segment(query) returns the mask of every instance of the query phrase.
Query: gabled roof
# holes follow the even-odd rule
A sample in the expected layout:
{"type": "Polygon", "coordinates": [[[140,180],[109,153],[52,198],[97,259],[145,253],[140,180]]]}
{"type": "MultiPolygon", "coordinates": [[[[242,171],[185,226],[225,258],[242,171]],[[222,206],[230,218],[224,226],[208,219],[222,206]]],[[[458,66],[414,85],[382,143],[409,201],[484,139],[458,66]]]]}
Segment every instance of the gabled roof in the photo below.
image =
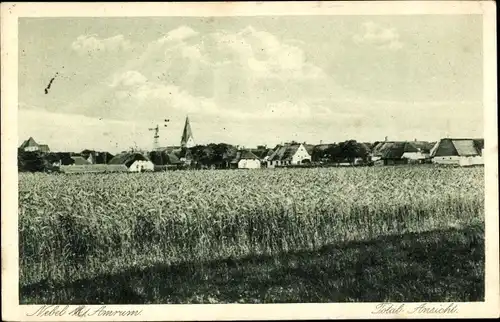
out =
{"type": "Polygon", "coordinates": [[[482,150],[484,147],[484,139],[474,139],[452,138],[441,139],[431,150],[431,157],[440,156],[477,156],[482,155],[482,150]]]}
{"type": "Polygon", "coordinates": [[[404,142],[386,142],[382,145],[378,145],[375,153],[379,156],[384,159],[400,159],[404,153],[411,152],[419,152],[419,148],[418,148],[411,142],[406,141],[404,142]]]}
{"type": "Polygon", "coordinates": [[[108,163],[109,164],[123,164],[129,167],[136,161],[138,160],[143,161],[151,161],[147,157],[140,153],[134,152],[125,152],[117,155],[111,159],[108,163]]]}
{"type": "Polygon", "coordinates": [[[258,158],[263,159],[267,156],[268,156],[272,155],[274,151],[271,149],[265,148],[267,149],[253,149],[250,151],[258,157],[258,158]]]}
{"type": "MultiPolygon", "coordinates": [[[[302,144],[298,143],[296,144],[292,144],[278,145],[273,154],[269,157],[269,161],[290,161],[298,149],[302,144]]],[[[304,147],[305,147],[307,152],[310,154],[311,152],[310,153],[305,145],[304,147]]]]}
{"type": "Polygon", "coordinates": [[[168,159],[167,164],[176,164],[181,163],[180,159],[173,153],[166,153],[166,155],[168,159]]]}
{"type": "Polygon", "coordinates": [[[26,140],[21,144],[20,148],[23,149],[27,147],[33,147],[40,146],[36,142],[31,136],[30,138],[26,140]]]}
{"type": "Polygon", "coordinates": [[[235,158],[230,162],[232,163],[236,163],[240,161],[241,160],[260,160],[260,158],[258,157],[252,152],[248,150],[242,150],[237,152],[235,158]]]}

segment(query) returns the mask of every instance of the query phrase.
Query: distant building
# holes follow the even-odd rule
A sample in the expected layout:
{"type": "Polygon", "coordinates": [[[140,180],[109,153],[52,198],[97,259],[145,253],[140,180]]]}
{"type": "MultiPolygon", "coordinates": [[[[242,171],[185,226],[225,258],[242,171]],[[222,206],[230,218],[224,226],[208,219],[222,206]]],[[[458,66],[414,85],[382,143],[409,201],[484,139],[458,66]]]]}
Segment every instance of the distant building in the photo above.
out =
{"type": "Polygon", "coordinates": [[[86,149],[81,152],[80,155],[92,164],[107,164],[114,156],[108,152],[102,152],[91,150],[86,149]]]}
{"type": "Polygon", "coordinates": [[[186,117],[185,124],[181,140],[181,147],[184,148],[191,148],[195,146],[194,138],[193,135],[188,117],[186,117]]]}
{"type": "Polygon", "coordinates": [[[371,160],[375,162],[375,164],[392,165],[396,164],[419,163],[424,163],[425,161],[430,159],[430,150],[432,146],[432,143],[421,141],[384,141],[382,142],[378,142],[373,146],[372,151],[371,160]]]}
{"type": "Polygon", "coordinates": [[[272,168],[276,166],[291,165],[297,165],[305,163],[311,162],[311,157],[313,146],[300,143],[288,143],[283,145],[278,145],[272,154],[268,157],[267,162],[267,167],[272,168]]]}
{"type": "Polygon", "coordinates": [[[89,165],[91,164],[88,160],[81,156],[73,156],[70,158],[74,160],[73,165],[89,165]]]}
{"type": "Polygon", "coordinates": [[[476,165],[480,165],[484,164],[483,156],[484,148],[484,139],[460,139],[446,138],[440,140],[432,149],[430,153],[433,163],[440,164],[447,164],[465,166],[476,165]]]}
{"type": "Polygon", "coordinates": [[[256,169],[261,168],[261,162],[259,158],[255,154],[248,150],[241,150],[237,152],[236,156],[231,162],[232,167],[236,167],[240,169],[256,169]]]}
{"type": "Polygon", "coordinates": [[[152,161],[142,153],[132,152],[125,152],[117,155],[110,160],[108,164],[111,165],[119,165],[121,164],[126,166],[130,172],[154,171],[154,165],[152,161]]]}
{"type": "Polygon", "coordinates": [[[19,148],[23,151],[26,152],[36,152],[49,153],[50,151],[48,145],[44,144],[38,144],[31,136],[30,138],[24,141],[19,148]]]}

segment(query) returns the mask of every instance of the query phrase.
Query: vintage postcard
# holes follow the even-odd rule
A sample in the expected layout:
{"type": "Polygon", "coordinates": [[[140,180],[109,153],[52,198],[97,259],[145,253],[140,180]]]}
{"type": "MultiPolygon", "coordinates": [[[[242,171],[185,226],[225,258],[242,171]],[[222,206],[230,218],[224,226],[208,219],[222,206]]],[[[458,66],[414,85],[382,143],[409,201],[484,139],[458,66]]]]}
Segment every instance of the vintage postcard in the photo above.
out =
{"type": "Polygon", "coordinates": [[[51,3],[1,3],[2,240],[2,317],[7,321],[206,320],[354,319],[499,317],[498,170],[495,4],[491,1],[394,1],[382,2],[51,3]]]}

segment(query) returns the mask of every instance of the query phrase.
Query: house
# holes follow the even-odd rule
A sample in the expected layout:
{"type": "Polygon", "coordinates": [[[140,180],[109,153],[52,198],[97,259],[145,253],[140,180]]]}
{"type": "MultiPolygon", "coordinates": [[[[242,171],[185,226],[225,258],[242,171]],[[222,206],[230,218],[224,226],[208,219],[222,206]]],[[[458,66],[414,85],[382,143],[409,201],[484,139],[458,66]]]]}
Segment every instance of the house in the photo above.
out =
{"type": "Polygon", "coordinates": [[[411,162],[412,161],[419,161],[420,164],[426,160],[430,159],[430,151],[434,145],[436,143],[431,143],[424,141],[419,141],[415,140],[411,142],[407,142],[408,145],[411,146],[410,151],[405,151],[403,154],[402,158],[406,158],[407,159],[411,162]]]}
{"type": "Polygon", "coordinates": [[[142,153],[134,152],[124,152],[117,155],[110,160],[108,164],[111,165],[119,165],[121,164],[126,166],[130,172],[154,171],[154,165],[152,161],[142,153]]]}
{"type": "Polygon", "coordinates": [[[262,146],[255,149],[250,149],[250,153],[251,152],[261,160],[265,161],[273,154],[274,150],[266,147],[265,147],[262,146]]]}
{"type": "Polygon", "coordinates": [[[261,162],[259,158],[255,154],[248,150],[241,150],[237,152],[236,156],[231,162],[232,167],[242,169],[256,169],[261,168],[261,162]]]}
{"type": "Polygon", "coordinates": [[[100,152],[86,149],[82,151],[79,155],[83,157],[92,164],[107,164],[107,162],[113,158],[113,155],[108,152],[100,152]]]}
{"type": "Polygon", "coordinates": [[[180,164],[182,163],[177,155],[173,152],[168,152],[168,150],[155,150],[157,151],[153,151],[149,152],[148,157],[156,166],[171,165],[175,165],[180,164]]]}
{"type": "Polygon", "coordinates": [[[484,139],[451,138],[440,139],[431,150],[430,155],[434,164],[444,164],[464,166],[477,165],[483,165],[484,163],[483,157],[484,145],[484,139]]]}
{"type": "Polygon", "coordinates": [[[36,152],[38,151],[44,153],[49,153],[50,151],[48,145],[44,144],[38,144],[31,136],[30,138],[24,141],[19,148],[23,151],[26,152],[36,152]]]}
{"type": "Polygon", "coordinates": [[[300,143],[287,143],[283,145],[278,145],[271,156],[267,160],[267,167],[272,168],[276,166],[291,165],[298,165],[311,162],[311,157],[313,146],[300,143]]]}
{"type": "Polygon", "coordinates": [[[377,142],[373,145],[371,158],[374,163],[380,165],[388,165],[414,163],[423,163],[430,159],[430,149],[432,145],[431,143],[423,141],[385,141],[381,142],[377,142]]]}

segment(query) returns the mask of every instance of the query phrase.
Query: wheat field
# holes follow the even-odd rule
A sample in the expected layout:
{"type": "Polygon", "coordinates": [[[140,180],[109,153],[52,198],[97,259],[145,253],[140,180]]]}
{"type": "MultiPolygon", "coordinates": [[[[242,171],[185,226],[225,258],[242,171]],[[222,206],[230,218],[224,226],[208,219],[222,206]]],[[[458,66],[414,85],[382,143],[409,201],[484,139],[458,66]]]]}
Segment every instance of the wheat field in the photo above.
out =
{"type": "MultiPolygon", "coordinates": [[[[399,236],[482,226],[484,222],[484,168],[445,168],[423,167],[386,167],[307,169],[271,169],[251,171],[176,171],[163,173],[66,175],[60,174],[19,174],[19,229],[20,287],[39,284],[48,285],[65,285],[102,276],[114,276],[130,270],[141,270],[161,264],[169,267],[190,263],[203,266],[197,271],[204,271],[203,263],[218,260],[280,256],[294,252],[316,252],[326,247],[375,240],[382,237],[399,236]]],[[[481,275],[481,263],[474,263],[475,274],[481,275]]],[[[43,298],[38,301],[61,301],[61,297],[43,298]]],[[[158,302],[156,293],[148,296],[150,302],[158,302]]],[[[469,236],[453,235],[457,242],[469,236]]],[[[193,299],[189,302],[207,302],[193,299]]]]}

